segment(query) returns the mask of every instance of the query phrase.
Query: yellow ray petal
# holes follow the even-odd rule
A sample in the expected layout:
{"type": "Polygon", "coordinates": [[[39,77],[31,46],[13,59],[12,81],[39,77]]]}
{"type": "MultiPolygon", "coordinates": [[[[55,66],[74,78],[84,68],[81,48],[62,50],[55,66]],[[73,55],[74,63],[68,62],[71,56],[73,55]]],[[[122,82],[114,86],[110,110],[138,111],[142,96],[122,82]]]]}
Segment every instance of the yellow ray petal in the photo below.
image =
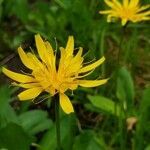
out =
{"type": "Polygon", "coordinates": [[[83,57],[81,57],[83,49],[80,47],[78,52],[75,57],[71,57],[73,58],[69,61],[71,62],[68,61],[68,65],[66,67],[66,75],[70,74],[74,73],[73,74],[78,72],[81,67],[82,67],[83,57]]]}
{"type": "Polygon", "coordinates": [[[79,72],[80,73],[82,73],[90,71],[93,69],[94,69],[104,62],[105,61],[105,57],[102,57],[102,58],[93,63],[82,68],[81,69],[79,72]]]}
{"type": "Polygon", "coordinates": [[[102,10],[104,11],[99,11],[100,14],[108,14],[112,13],[112,10],[102,10]]]}
{"type": "Polygon", "coordinates": [[[141,12],[137,15],[140,16],[144,16],[142,17],[149,15],[150,15],[150,11],[144,11],[146,12],[141,12]]]}
{"type": "Polygon", "coordinates": [[[94,70],[90,70],[92,71],[86,73],[82,75],[79,75],[75,77],[77,79],[82,78],[88,76],[92,73],[93,73],[94,70]]]}
{"type": "Polygon", "coordinates": [[[107,21],[108,23],[112,21],[113,15],[111,14],[110,13],[107,17],[107,21]]]}
{"type": "Polygon", "coordinates": [[[142,20],[150,20],[150,17],[143,17],[142,20]]]}
{"type": "Polygon", "coordinates": [[[94,87],[104,84],[108,81],[108,79],[105,79],[101,80],[79,80],[79,85],[83,87],[94,87]]]}
{"type": "Polygon", "coordinates": [[[78,52],[74,58],[78,59],[79,58],[81,57],[83,52],[83,48],[81,47],[79,47],[79,51],[78,52]]]}
{"type": "Polygon", "coordinates": [[[48,53],[54,55],[54,53],[53,49],[51,45],[47,40],[45,43],[45,45],[47,49],[48,53]]]}
{"type": "Polygon", "coordinates": [[[3,67],[2,70],[3,73],[10,78],[18,82],[25,83],[31,82],[35,82],[35,79],[29,76],[18,73],[16,73],[7,69],[3,67]]]}
{"type": "Polygon", "coordinates": [[[39,55],[42,61],[46,63],[47,62],[46,58],[48,54],[46,47],[44,42],[39,34],[37,34],[36,36],[35,34],[35,39],[36,45],[38,52],[39,55]]]}
{"type": "Polygon", "coordinates": [[[113,0],[113,3],[119,8],[123,7],[122,6],[121,3],[117,0],[113,0]]]}
{"type": "Polygon", "coordinates": [[[33,63],[35,67],[34,68],[35,71],[37,67],[38,68],[43,68],[43,66],[44,66],[36,56],[36,55],[33,54],[29,52],[28,54],[27,52],[27,56],[31,59],[29,60],[33,62],[31,63],[33,63]]]}
{"type": "Polygon", "coordinates": [[[106,4],[110,7],[114,9],[116,9],[116,7],[115,3],[109,0],[104,0],[106,4]]]}
{"type": "Polygon", "coordinates": [[[28,89],[29,88],[41,87],[40,86],[40,84],[38,83],[32,83],[24,84],[20,84],[13,82],[12,85],[17,86],[28,89]]]}
{"type": "Polygon", "coordinates": [[[137,10],[137,13],[144,11],[146,11],[146,9],[150,8],[150,5],[146,5],[141,7],[137,10]]]}
{"type": "Polygon", "coordinates": [[[31,88],[24,91],[19,94],[18,97],[20,100],[28,100],[36,98],[42,91],[42,88],[37,87],[35,88],[31,88]]]}
{"type": "Polygon", "coordinates": [[[69,36],[67,44],[65,49],[67,54],[67,56],[71,56],[73,54],[74,46],[74,40],[73,36],[69,36]]]}
{"type": "Polygon", "coordinates": [[[31,62],[30,59],[27,55],[20,46],[18,49],[18,52],[21,60],[24,65],[30,69],[33,69],[34,67],[33,62],[32,64],[32,60],[31,62]]]}
{"type": "Polygon", "coordinates": [[[126,24],[128,20],[126,19],[122,19],[121,23],[123,27],[125,24],[126,26],[126,24]]]}
{"type": "MultiPolygon", "coordinates": [[[[129,0],[123,0],[123,5],[126,9],[128,7],[129,1],[129,0]]],[[[131,0],[132,1],[134,0],[131,0]]]]}
{"type": "Polygon", "coordinates": [[[64,61],[66,53],[65,49],[62,47],[58,48],[60,49],[60,54],[61,52],[60,57],[58,70],[58,74],[61,74],[62,68],[63,70],[64,62],[64,61]]]}
{"type": "Polygon", "coordinates": [[[139,2],[139,0],[130,0],[129,7],[130,8],[132,8],[138,6],[139,2]]]}
{"type": "Polygon", "coordinates": [[[109,7],[113,7],[112,1],[111,3],[110,0],[104,0],[104,1],[109,7]]]}
{"type": "Polygon", "coordinates": [[[69,113],[74,112],[74,110],[71,102],[68,97],[69,96],[67,96],[64,94],[60,93],[59,95],[60,97],[59,101],[60,99],[60,105],[63,110],[66,114],[71,114],[69,113]]]}
{"type": "Polygon", "coordinates": [[[61,58],[64,58],[66,53],[65,49],[62,47],[59,48],[61,53],[61,58]]]}
{"type": "Polygon", "coordinates": [[[70,90],[74,90],[78,88],[78,84],[70,83],[72,84],[68,84],[70,85],[68,86],[70,90]]]}
{"type": "Polygon", "coordinates": [[[62,47],[58,48],[60,49],[60,54],[61,52],[60,57],[61,55],[59,63],[59,67],[63,65],[64,60],[66,56],[66,52],[64,48],[62,47]]]}
{"type": "Polygon", "coordinates": [[[53,49],[50,43],[49,42],[45,42],[46,47],[49,55],[47,55],[47,59],[46,57],[47,61],[51,67],[51,68],[54,72],[56,70],[55,66],[56,56],[55,57],[53,49]]]}
{"type": "Polygon", "coordinates": [[[53,87],[51,86],[46,89],[44,90],[46,91],[52,96],[54,96],[56,93],[56,89],[53,87]]]}

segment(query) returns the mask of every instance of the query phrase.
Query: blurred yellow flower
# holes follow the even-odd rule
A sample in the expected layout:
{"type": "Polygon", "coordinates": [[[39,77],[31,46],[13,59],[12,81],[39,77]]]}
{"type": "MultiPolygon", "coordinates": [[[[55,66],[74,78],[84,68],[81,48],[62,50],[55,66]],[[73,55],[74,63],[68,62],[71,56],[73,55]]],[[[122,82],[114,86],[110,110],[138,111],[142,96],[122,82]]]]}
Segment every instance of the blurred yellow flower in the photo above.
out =
{"type": "Polygon", "coordinates": [[[133,22],[137,22],[146,20],[150,20],[150,10],[148,10],[150,7],[150,5],[148,5],[140,6],[139,1],[140,0],[123,0],[123,1],[122,5],[119,1],[120,0],[104,0],[105,2],[111,9],[102,11],[99,11],[100,14],[104,14],[108,15],[107,17],[107,21],[110,22],[114,19],[116,18],[120,18],[121,20],[121,22],[123,26],[129,21],[133,22]]]}
{"type": "Polygon", "coordinates": [[[100,59],[91,64],[84,66],[83,63],[84,58],[83,58],[82,54],[83,48],[82,50],[81,46],[75,56],[74,53],[74,40],[73,36],[69,36],[66,48],[60,47],[60,51],[61,55],[60,58],[59,63],[60,64],[56,65],[56,54],[53,50],[49,42],[47,41],[43,41],[39,34],[35,36],[36,47],[39,55],[39,59],[34,54],[30,52],[26,53],[24,51],[21,47],[18,48],[18,52],[21,60],[24,65],[31,70],[31,74],[22,74],[11,71],[3,67],[2,72],[7,76],[17,82],[15,85],[26,89],[18,95],[19,99],[22,100],[27,100],[36,98],[41,92],[45,91],[49,93],[49,94],[53,96],[58,93],[59,93],[59,101],[62,108],[64,112],[68,114],[74,111],[73,107],[68,97],[65,93],[68,89],[73,90],[77,89],[78,86],[87,87],[95,87],[106,83],[108,79],[98,80],[83,80],[82,78],[89,75],[95,68],[104,62],[105,58],[103,57],[100,59]]]}

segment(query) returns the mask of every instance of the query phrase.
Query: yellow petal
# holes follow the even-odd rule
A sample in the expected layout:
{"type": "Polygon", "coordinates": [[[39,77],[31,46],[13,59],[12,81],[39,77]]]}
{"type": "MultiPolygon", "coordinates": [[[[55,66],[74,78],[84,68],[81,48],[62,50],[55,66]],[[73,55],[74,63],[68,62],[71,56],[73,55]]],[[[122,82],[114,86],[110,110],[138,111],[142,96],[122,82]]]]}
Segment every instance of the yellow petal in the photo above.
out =
{"type": "Polygon", "coordinates": [[[91,70],[91,71],[82,75],[79,75],[75,77],[77,79],[82,78],[88,76],[92,73],[93,73],[94,70],[91,70]]]}
{"type": "Polygon", "coordinates": [[[137,7],[139,3],[139,0],[130,0],[129,7],[130,8],[137,7]]]}
{"type": "Polygon", "coordinates": [[[61,53],[61,58],[65,58],[64,57],[66,53],[65,49],[62,47],[59,48],[61,53]]]}
{"type": "Polygon", "coordinates": [[[36,98],[42,91],[42,89],[38,87],[34,88],[31,88],[24,91],[19,94],[18,97],[20,100],[28,100],[36,98]]]}
{"type": "Polygon", "coordinates": [[[93,63],[82,68],[81,69],[79,72],[80,73],[82,73],[90,71],[93,69],[94,69],[104,62],[105,61],[105,57],[102,57],[102,58],[93,63]]]}
{"type": "Polygon", "coordinates": [[[145,21],[150,20],[150,17],[143,17],[142,20],[147,20],[145,21]]]}
{"type": "Polygon", "coordinates": [[[81,57],[83,49],[80,47],[78,52],[74,58],[73,56],[69,62],[68,60],[68,65],[66,67],[66,72],[65,70],[67,76],[68,75],[70,74],[70,75],[78,72],[82,66],[83,58],[84,57],[81,57]]]}
{"type": "Polygon", "coordinates": [[[106,4],[110,7],[114,9],[117,7],[114,2],[113,2],[109,0],[104,0],[106,4]]]}
{"type": "Polygon", "coordinates": [[[147,11],[139,13],[139,16],[144,16],[142,17],[149,15],[150,15],[150,11],[147,11]]]}
{"type": "Polygon", "coordinates": [[[103,11],[99,11],[100,14],[109,14],[113,11],[109,10],[105,10],[103,11]]]}
{"type": "Polygon", "coordinates": [[[50,86],[46,89],[44,90],[47,91],[49,93],[50,93],[51,96],[54,96],[56,93],[56,89],[54,87],[50,86]]]}
{"type": "Polygon", "coordinates": [[[141,7],[137,10],[137,14],[138,13],[142,11],[146,11],[146,9],[150,8],[150,5],[146,5],[141,7]]]}
{"type": "Polygon", "coordinates": [[[113,0],[113,3],[119,8],[123,7],[122,6],[121,3],[117,0],[113,0]]]}
{"type": "Polygon", "coordinates": [[[60,47],[60,51],[61,55],[60,53],[61,56],[59,61],[58,74],[60,75],[61,74],[63,69],[64,69],[64,64],[66,63],[64,63],[66,59],[65,60],[66,56],[66,52],[64,48],[62,47],[60,47]]]}
{"type": "Polygon", "coordinates": [[[113,16],[114,15],[110,14],[107,16],[107,21],[108,23],[112,22],[113,18],[112,20],[113,16]]]}
{"type": "Polygon", "coordinates": [[[3,67],[2,70],[3,73],[10,78],[18,82],[24,83],[33,82],[35,81],[35,79],[29,76],[18,73],[16,73],[7,69],[3,67]]]}
{"type": "Polygon", "coordinates": [[[38,52],[39,55],[42,61],[46,63],[47,62],[46,57],[48,54],[46,47],[44,42],[39,34],[37,34],[36,36],[35,34],[35,39],[36,45],[38,52]]]}
{"type": "Polygon", "coordinates": [[[51,45],[47,40],[45,43],[45,45],[47,49],[48,53],[54,55],[54,53],[53,49],[51,45]]]}
{"type": "Polygon", "coordinates": [[[34,67],[33,63],[30,61],[30,59],[26,54],[20,46],[18,49],[18,52],[21,60],[24,65],[30,69],[33,69],[34,67]]]}
{"type": "Polygon", "coordinates": [[[128,20],[126,19],[122,19],[121,24],[122,22],[122,26],[124,26],[126,24],[128,20]]]}
{"type": "Polygon", "coordinates": [[[55,71],[56,69],[55,65],[56,57],[54,54],[53,48],[52,47],[50,43],[49,42],[45,42],[46,48],[47,48],[48,54],[46,58],[47,59],[47,63],[49,63],[49,65],[50,65],[52,70],[55,71]]]}
{"type": "Polygon", "coordinates": [[[27,56],[31,59],[29,60],[33,62],[31,63],[33,63],[35,67],[34,68],[35,71],[37,67],[38,68],[43,68],[43,65],[40,61],[36,56],[36,55],[33,54],[29,52],[28,54],[27,52],[27,56]]]}
{"type": "Polygon", "coordinates": [[[106,83],[108,80],[109,79],[104,79],[102,80],[79,80],[79,85],[83,87],[94,87],[99,86],[106,83]]]}
{"type": "MultiPolygon", "coordinates": [[[[130,0],[123,0],[123,5],[126,9],[128,7],[129,1],[130,0]]],[[[136,0],[132,0],[130,1],[134,1],[136,0]]]]}
{"type": "Polygon", "coordinates": [[[110,0],[104,0],[106,4],[110,7],[114,6],[113,5],[111,1],[110,3],[110,0]]]}
{"type": "Polygon", "coordinates": [[[61,52],[60,57],[61,55],[59,63],[59,67],[63,65],[64,60],[66,56],[66,52],[64,48],[62,47],[58,48],[60,49],[60,54],[61,52]]]}
{"type": "Polygon", "coordinates": [[[12,85],[17,86],[28,89],[29,88],[41,87],[40,86],[40,84],[38,83],[34,83],[22,84],[18,84],[14,82],[13,81],[12,85]]]}
{"type": "Polygon", "coordinates": [[[75,57],[77,59],[81,57],[83,52],[83,48],[81,47],[79,47],[79,50],[75,57]]]}
{"type": "Polygon", "coordinates": [[[68,97],[64,94],[61,93],[59,94],[60,98],[60,105],[63,110],[66,114],[71,114],[69,113],[74,112],[74,110],[71,102],[68,97]]]}
{"type": "Polygon", "coordinates": [[[78,88],[78,84],[70,83],[72,84],[68,84],[70,85],[68,86],[70,90],[74,90],[78,88]]]}
{"type": "Polygon", "coordinates": [[[73,36],[69,36],[67,44],[65,49],[67,54],[67,56],[71,56],[73,54],[74,46],[74,40],[73,36]]]}

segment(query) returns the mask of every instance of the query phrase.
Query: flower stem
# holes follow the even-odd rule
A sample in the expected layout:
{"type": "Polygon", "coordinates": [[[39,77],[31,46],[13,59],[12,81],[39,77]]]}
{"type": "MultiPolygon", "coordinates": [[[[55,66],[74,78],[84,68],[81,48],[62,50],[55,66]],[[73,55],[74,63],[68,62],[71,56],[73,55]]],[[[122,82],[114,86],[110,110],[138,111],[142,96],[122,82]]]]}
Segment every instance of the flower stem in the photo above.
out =
{"type": "Polygon", "coordinates": [[[118,67],[120,64],[120,59],[122,51],[123,40],[124,42],[126,32],[127,24],[126,25],[122,27],[122,31],[120,40],[119,44],[119,48],[117,62],[118,60],[118,67]]]}
{"type": "Polygon", "coordinates": [[[56,129],[57,143],[57,150],[61,150],[61,141],[60,128],[60,122],[59,109],[59,99],[57,94],[55,97],[55,117],[56,125],[56,129]]]}
{"type": "MultiPolygon", "coordinates": [[[[105,40],[106,28],[102,28],[104,29],[101,31],[100,46],[100,57],[104,56],[104,51],[105,47],[104,49],[105,40]]],[[[105,64],[102,64],[101,69],[102,75],[104,78],[105,74],[105,64]]]]}

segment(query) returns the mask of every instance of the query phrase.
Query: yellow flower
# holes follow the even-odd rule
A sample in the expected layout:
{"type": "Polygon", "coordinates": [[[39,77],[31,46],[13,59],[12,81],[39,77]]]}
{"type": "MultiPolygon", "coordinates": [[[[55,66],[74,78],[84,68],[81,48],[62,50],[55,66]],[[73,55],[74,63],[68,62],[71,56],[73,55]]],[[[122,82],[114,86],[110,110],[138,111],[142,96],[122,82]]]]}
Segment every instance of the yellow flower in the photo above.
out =
{"type": "Polygon", "coordinates": [[[109,22],[110,22],[115,18],[120,18],[121,20],[121,22],[123,26],[129,21],[133,22],[137,22],[146,20],[150,20],[150,10],[148,10],[150,7],[150,5],[140,6],[139,1],[140,0],[123,0],[123,4],[122,4],[117,0],[104,0],[105,2],[111,9],[98,12],[101,14],[104,14],[108,15],[107,20],[109,22]]]}
{"type": "Polygon", "coordinates": [[[73,107],[69,99],[65,93],[68,89],[73,90],[77,89],[78,86],[87,87],[95,87],[106,83],[108,79],[98,80],[83,80],[82,78],[88,75],[98,66],[104,62],[105,58],[103,57],[93,63],[86,66],[83,66],[83,62],[84,58],[83,59],[82,53],[83,49],[79,48],[78,52],[74,56],[74,40],[73,36],[69,36],[66,48],[60,47],[60,51],[61,55],[59,62],[58,67],[56,67],[56,55],[53,50],[49,42],[47,41],[43,41],[40,35],[35,35],[35,37],[36,47],[39,55],[39,59],[34,54],[30,52],[26,53],[24,51],[21,47],[18,48],[18,52],[21,60],[24,65],[31,70],[31,74],[22,74],[13,72],[3,67],[2,72],[10,78],[18,82],[14,84],[16,85],[25,89],[25,90],[18,95],[19,99],[22,100],[27,100],[36,98],[40,93],[44,91],[48,92],[52,96],[58,93],[59,93],[59,101],[62,108],[64,112],[68,114],[74,111],[73,107]]]}

